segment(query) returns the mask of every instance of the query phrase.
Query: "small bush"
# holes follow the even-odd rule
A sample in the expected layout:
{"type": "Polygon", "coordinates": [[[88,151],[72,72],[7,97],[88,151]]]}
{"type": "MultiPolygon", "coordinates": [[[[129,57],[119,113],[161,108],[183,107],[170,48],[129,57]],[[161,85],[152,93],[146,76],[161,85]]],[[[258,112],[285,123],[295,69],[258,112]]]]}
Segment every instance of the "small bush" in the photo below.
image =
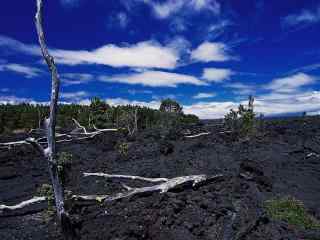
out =
{"type": "Polygon", "coordinates": [[[129,146],[128,143],[124,142],[119,144],[118,144],[117,148],[120,155],[124,157],[127,157],[128,155],[129,146]]]}
{"type": "Polygon", "coordinates": [[[255,131],[255,114],[253,110],[253,104],[254,100],[252,96],[250,96],[248,106],[246,107],[240,104],[237,110],[235,110],[231,109],[229,113],[225,115],[224,119],[225,125],[227,129],[231,130],[236,137],[250,137],[255,131]]]}
{"type": "Polygon", "coordinates": [[[47,217],[49,217],[53,215],[55,210],[54,195],[53,189],[51,185],[47,184],[42,184],[37,190],[37,196],[44,197],[46,197],[48,205],[47,213],[47,217]]]}
{"type": "Polygon", "coordinates": [[[320,229],[320,222],[315,219],[315,218],[308,214],[302,202],[292,197],[283,197],[285,198],[280,198],[267,201],[265,205],[266,210],[270,218],[276,220],[280,220],[285,221],[290,224],[307,229],[320,229]]]}

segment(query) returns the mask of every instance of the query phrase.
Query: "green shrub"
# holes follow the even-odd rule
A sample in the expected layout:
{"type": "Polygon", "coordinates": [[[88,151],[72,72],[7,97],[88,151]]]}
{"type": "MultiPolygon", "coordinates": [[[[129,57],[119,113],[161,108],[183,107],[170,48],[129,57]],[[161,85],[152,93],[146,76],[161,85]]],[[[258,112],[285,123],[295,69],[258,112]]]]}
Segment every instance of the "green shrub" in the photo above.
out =
{"type": "Polygon", "coordinates": [[[46,213],[46,217],[49,217],[53,215],[55,211],[54,194],[52,186],[49,184],[42,184],[37,190],[37,194],[35,195],[42,197],[46,197],[48,205],[48,208],[46,213]]]}
{"type": "Polygon", "coordinates": [[[123,142],[123,143],[118,144],[117,148],[120,155],[124,157],[127,157],[128,155],[129,146],[127,142],[123,142]]]}
{"type": "Polygon", "coordinates": [[[285,197],[283,198],[279,198],[267,201],[265,205],[266,210],[270,218],[276,220],[280,220],[285,221],[290,224],[307,229],[320,229],[320,222],[313,217],[307,213],[307,211],[302,202],[292,197],[285,197]]]}
{"type": "Polygon", "coordinates": [[[252,96],[250,96],[248,106],[246,107],[240,104],[237,110],[235,110],[231,109],[229,113],[225,115],[224,119],[225,125],[228,130],[232,131],[235,136],[244,137],[248,137],[255,133],[255,114],[253,110],[253,104],[254,100],[252,96]]]}

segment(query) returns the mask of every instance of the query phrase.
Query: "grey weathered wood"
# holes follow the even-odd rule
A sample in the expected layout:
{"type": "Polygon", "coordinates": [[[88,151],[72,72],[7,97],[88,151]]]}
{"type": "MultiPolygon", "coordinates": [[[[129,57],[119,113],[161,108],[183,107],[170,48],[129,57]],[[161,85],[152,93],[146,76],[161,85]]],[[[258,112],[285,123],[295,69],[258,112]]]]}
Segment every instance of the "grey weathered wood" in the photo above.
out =
{"type": "Polygon", "coordinates": [[[75,195],[72,197],[74,200],[89,201],[108,202],[130,197],[135,195],[151,193],[155,192],[164,193],[169,191],[178,187],[184,186],[186,184],[192,184],[193,187],[197,185],[207,183],[205,182],[216,180],[223,177],[223,175],[219,174],[211,176],[203,175],[197,175],[183,176],[169,179],[165,178],[147,178],[135,176],[121,175],[113,175],[101,173],[84,173],[84,176],[95,176],[102,177],[106,178],[138,180],[149,182],[161,182],[156,185],[138,188],[134,188],[123,185],[126,191],[112,195],[75,195]]]}
{"type": "Polygon", "coordinates": [[[47,63],[49,70],[51,73],[52,82],[51,93],[50,110],[50,114],[49,118],[45,120],[45,126],[47,138],[47,142],[48,146],[46,150],[42,150],[39,143],[33,142],[33,144],[39,148],[43,152],[44,156],[48,158],[48,167],[52,185],[54,193],[56,210],[58,219],[62,228],[62,232],[66,240],[67,239],[74,239],[74,233],[69,215],[65,210],[64,193],[64,188],[58,169],[58,165],[56,149],[56,134],[55,130],[56,124],[56,119],[58,103],[60,82],[58,71],[55,64],[54,59],[49,53],[45,40],[45,37],[42,25],[42,20],[43,0],[37,0],[37,10],[36,14],[35,19],[36,28],[41,51],[46,63],[47,63]]]}

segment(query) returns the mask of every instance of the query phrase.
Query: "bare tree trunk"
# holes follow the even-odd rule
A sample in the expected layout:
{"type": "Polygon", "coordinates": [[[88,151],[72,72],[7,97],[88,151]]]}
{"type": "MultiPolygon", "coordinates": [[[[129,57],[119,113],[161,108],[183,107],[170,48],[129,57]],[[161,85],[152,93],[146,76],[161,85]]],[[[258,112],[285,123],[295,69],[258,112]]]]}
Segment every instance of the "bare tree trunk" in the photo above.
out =
{"type": "Polygon", "coordinates": [[[65,209],[64,202],[64,187],[60,178],[58,168],[58,164],[56,152],[56,138],[55,134],[56,120],[60,81],[57,69],[54,62],[54,59],[49,53],[46,46],[44,32],[42,26],[42,18],[43,0],[37,0],[37,12],[35,18],[38,37],[39,42],[42,54],[48,66],[52,76],[52,87],[51,94],[50,113],[50,117],[45,120],[45,125],[47,137],[48,147],[42,151],[44,156],[48,158],[48,167],[53,188],[54,192],[57,216],[62,228],[62,232],[66,240],[67,239],[75,239],[70,217],[69,216],[65,209]]]}
{"type": "Polygon", "coordinates": [[[135,131],[136,132],[138,132],[138,108],[136,108],[135,111],[134,115],[135,123],[135,127],[134,125],[135,131]]]}

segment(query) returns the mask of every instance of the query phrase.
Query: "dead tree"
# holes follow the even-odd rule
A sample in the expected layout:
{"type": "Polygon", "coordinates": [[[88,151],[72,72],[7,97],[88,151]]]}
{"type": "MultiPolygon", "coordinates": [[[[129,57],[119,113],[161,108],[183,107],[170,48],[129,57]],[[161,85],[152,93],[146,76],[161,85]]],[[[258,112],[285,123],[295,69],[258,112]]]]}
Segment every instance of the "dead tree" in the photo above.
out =
{"type": "Polygon", "coordinates": [[[121,127],[123,127],[127,129],[129,136],[133,136],[138,130],[138,109],[136,106],[135,109],[128,109],[122,112],[121,116],[120,114],[120,119],[119,119],[121,127]]]}
{"type": "Polygon", "coordinates": [[[48,119],[46,119],[44,123],[47,137],[47,148],[45,148],[38,142],[33,139],[29,139],[28,142],[34,146],[47,158],[48,162],[48,168],[54,193],[56,210],[58,220],[62,228],[62,232],[66,240],[67,239],[74,239],[75,237],[74,232],[72,226],[71,219],[65,208],[64,192],[64,188],[61,177],[58,170],[58,163],[56,149],[56,133],[55,129],[56,125],[56,121],[57,109],[59,94],[60,79],[59,78],[58,71],[55,64],[54,59],[49,53],[46,45],[44,31],[43,32],[42,22],[43,0],[37,0],[37,10],[35,18],[36,30],[37,30],[38,38],[42,54],[46,62],[51,73],[52,83],[51,93],[50,110],[50,114],[48,119]]]}

